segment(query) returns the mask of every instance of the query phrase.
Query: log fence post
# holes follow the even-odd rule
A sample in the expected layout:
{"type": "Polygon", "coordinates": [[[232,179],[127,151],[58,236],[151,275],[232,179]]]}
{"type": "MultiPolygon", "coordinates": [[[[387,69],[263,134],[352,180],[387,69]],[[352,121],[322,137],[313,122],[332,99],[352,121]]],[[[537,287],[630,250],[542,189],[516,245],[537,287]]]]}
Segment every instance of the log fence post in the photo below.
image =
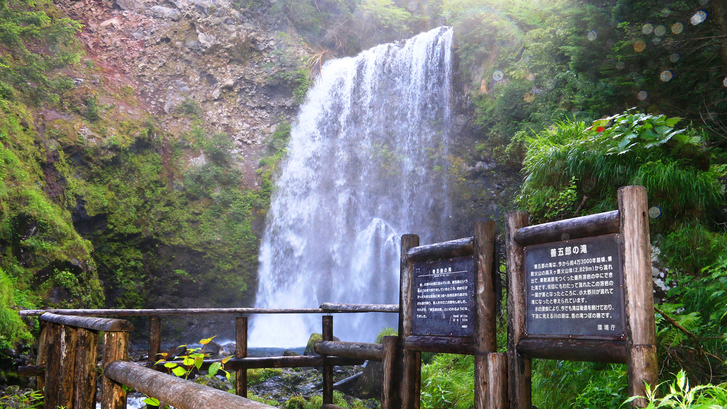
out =
{"type": "Polygon", "coordinates": [[[401,404],[402,409],[418,409],[420,402],[419,398],[421,383],[421,352],[404,349],[404,342],[412,333],[412,327],[410,310],[413,297],[413,264],[408,257],[408,251],[412,248],[419,246],[419,236],[412,234],[404,234],[401,238],[400,269],[400,285],[399,338],[400,344],[398,349],[402,358],[402,372],[400,388],[401,404]]]}
{"type": "Polygon", "coordinates": [[[149,330],[148,351],[148,355],[147,364],[154,368],[154,363],[160,359],[159,354],[161,351],[161,318],[158,316],[150,316],[149,319],[149,330]]]}
{"type": "MultiPolygon", "coordinates": [[[[235,359],[247,358],[247,345],[248,323],[248,317],[236,317],[236,338],[235,359]]],[[[238,369],[236,372],[236,379],[235,386],[237,395],[246,398],[248,393],[247,386],[247,369],[238,369]]]]}
{"type": "MultiPolygon", "coordinates": [[[[322,392],[323,398],[323,404],[333,404],[333,366],[330,364],[324,364],[323,369],[323,388],[322,392]]],[[[329,315],[324,315],[322,318],[322,341],[333,341],[333,316],[329,315]]]]}
{"type": "Polygon", "coordinates": [[[73,408],[78,409],[90,409],[95,408],[96,400],[97,372],[97,357],[99,333],[96,331],[80,328],[78,330],[74,380],[75,388],[73,404],[73,408]]]}
{"type": "Polygon", "coordinates": [[[45,409],[56,409],[58,405],[58,395],[60,380],[60,354],[61,332],[61,325],[48,322],[46,325],[45,350],[45,360],[46,364],[45,375],[44,406],[45,409]]]}
{"type": "MultiPolygon", "coordinates": [[[[628,343],[629,396],[646,396],[645,383],[654,388],[658,380],[658,365],[656,351],[655,321],[651,269],[648,205],[646,188],[642,186],[628,186],[618,189],[618,197],[621,231],[623,242],[623,267],[625,290],[626,327],[628,343]]],[[[638,399],[632,402],[632,407],[644,407],[648,404],[645,399],[638,399]]]]}
{"type": "Polygon", "coordinates": [[[382,385],[381,409],[394,409],[396,393],[394,378],[394,369],[396,364],[397,352],[397,343],[398,337],[394,336],[384,336],[382,342],[383,347],[382,370],[383,374],[382,385]]]}
{"type": "MultiPolygon", "coordinates": [[[[104,368],[114,361],[119,360],[128,360],[128,340],[129,334],[125,331],[104,331],[104,340],[102,366],[104,368]]],[[[122,385],[105,376],[102,379],[102,392],[101,409],[126,409],[126,392],[122,385]]]]}
{"type": "Polygon", "coordinates": [[[508,290],[507,303],[508,323],[507,360],[508,382],[508,399],[510,409],[531,409],[531,359],[522,356],[517,350],[517,344],[524,335],[525,331],[525,313],[526,309],[525,290],[524,251],[523,246],[517,243],[514,238],[517,230],[529,224],[529,215],[524,212],[513,212],[506,215],[506,245],[508,290]]]}

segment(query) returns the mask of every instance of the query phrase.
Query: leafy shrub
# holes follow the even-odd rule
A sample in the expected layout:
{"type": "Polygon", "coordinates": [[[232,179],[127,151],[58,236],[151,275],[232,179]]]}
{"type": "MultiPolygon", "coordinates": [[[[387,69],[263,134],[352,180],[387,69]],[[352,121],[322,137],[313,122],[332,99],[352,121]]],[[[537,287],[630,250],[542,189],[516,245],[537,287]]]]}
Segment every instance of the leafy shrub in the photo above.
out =
{"type": "Polygon", "coordinates": [[[467,409],[474,406],[474,357],[467,355],[437,354],[429,365],[422,365],[421,394],[421,407],[429,409],[467,409]]]}
{"type": "Polygon", "coordinates": [[[722,408],[727,405],[727,385],[716,385],[708,384],[691,387],[685,371],[680,371],[672,382],[665,382],[656,387],[647,385],[647,395],[644,397],[632,397],[626,400],[624,404],[628,403],[641,398],[646,398],[648,404],[645,409],[673,408],[688,409],[703,409],[722,408]],[[664,385],[668,386],[668,392],[664,396],[660,398],[658,393],[660,389],[665,389],[664,385]]]}

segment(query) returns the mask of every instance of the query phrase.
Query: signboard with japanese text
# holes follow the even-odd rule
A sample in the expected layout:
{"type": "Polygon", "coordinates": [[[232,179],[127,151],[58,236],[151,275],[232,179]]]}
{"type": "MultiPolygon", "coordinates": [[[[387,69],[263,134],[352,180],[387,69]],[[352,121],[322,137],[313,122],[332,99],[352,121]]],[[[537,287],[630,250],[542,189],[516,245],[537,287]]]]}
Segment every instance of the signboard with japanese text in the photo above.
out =
{"type": "Polygon", "coordinates": [[[474,327],[474,293],[475,281],[473,256],[416,263],[414,265],[412,315],[412,334],[419,335],[448,336],[472,336],[474,327]]]}
{"type": "Polygon", "coordinates": [[[625,339],[623,281],[620,234],[610,234],[588,238],[533,245],[525,248],[526,324],[525,337],[537,337],[599,339],[625,339]]]}

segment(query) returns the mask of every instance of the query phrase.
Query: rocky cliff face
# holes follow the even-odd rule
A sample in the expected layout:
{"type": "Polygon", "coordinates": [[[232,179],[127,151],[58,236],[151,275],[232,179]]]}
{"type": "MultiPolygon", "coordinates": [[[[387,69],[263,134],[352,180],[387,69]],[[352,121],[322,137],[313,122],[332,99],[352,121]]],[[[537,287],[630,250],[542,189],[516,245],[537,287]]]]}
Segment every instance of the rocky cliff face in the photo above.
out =
{"type": "Polygon", "coordinates": [[[62,0],[57,3],[71,17],[82,22],[85,26],[80,36],[88,54],[99,67],[106,84],[131,87],[140,104],[132,109],[140,110],[159,119],[165,131],[176,137],[189,130],[191,120],[182,113],[196,110],[203,127],[209,132],[227,134],[234,143],[234,152],[239,166],[245,167],[246,183],[257,184],[252,177],[262,147],[280,122],[289,121],[294,114],[304,89],[295,95],[295,90],[308,85],[302,69],[314,51],[302,43],[294,31],[265,7],[250,9],[236,7],[227,0],[176,0],[171,2],[140,0],[62,0]]]}

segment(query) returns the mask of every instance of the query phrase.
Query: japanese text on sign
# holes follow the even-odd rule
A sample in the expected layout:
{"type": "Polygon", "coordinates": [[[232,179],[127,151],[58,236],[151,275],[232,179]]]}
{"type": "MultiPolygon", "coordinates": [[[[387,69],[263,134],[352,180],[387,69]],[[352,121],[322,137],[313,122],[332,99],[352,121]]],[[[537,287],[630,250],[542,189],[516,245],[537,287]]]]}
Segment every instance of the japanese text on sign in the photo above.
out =
{"type": "Polygon", "coordinates": [[[526,332],[528,336],[563,336],[589,338],[623,338],[624,324],[622,278],[619,235],[614,234],[604,236],[530,246],[525,251],[527,305],[526,310],[526,332]]]}
{"type": "Polygon", "coordinates": [[[473,334],[474,316],[474,264],[472,256],[459,258],[419,263],[414,264],[412,315],[412,333],[419,335],[461,336],[469,336],[473,334]]]}

